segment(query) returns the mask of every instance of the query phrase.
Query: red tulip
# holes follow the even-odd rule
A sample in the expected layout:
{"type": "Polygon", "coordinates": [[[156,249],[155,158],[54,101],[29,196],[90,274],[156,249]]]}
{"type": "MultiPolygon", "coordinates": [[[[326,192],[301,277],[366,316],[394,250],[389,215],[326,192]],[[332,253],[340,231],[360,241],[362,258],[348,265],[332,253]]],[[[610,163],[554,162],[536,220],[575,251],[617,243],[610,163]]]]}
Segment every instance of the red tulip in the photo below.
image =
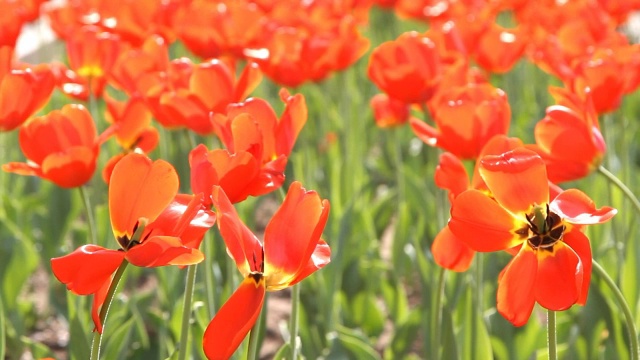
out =
{"type": "Polygon", "coordinates": [[[597,208],[588,196],[576,189],[565,190],[551,200],[544,161],[533,151],[522,147],[502,154],[485,156],[481,160],[479,172],[492,195],[472,188],[458,195],[452,206],[451,218],[448,225],[451,232],[475,251],[490,252],[510,249],[516,253],[499,278],[497,301],[498,311],[514,325],[521,326],[527,322],[536,302],[545,308],[556,311],[569,309],[573,304],[585,305],[590,282],[592,258],[589,240],[582,231],[585,225],[607,222],[618,211],[609,207],[597,208]]]}
{"type": "Polygon", "coordinates": [[[262,308],[266,291],[277,291],[293,285],[297,283],[329,263],[331,251],[326,242],[320,238],[327,220],[329,209],[329,201],[321,199],[315,191],[306,191],[299,182],[294,182],[290,187],[283,203],[266,227],[263,243],[242,223],[228,198],[219,187],[214,187],[212,199],[217,211],[219,229],[227,247],[228,252],[235,262],[244,279],[238,288],[221,308],[206,328],[203,340],[204,351],[208,359],[227,359],[233,354],[255,322],[262,308]]]}

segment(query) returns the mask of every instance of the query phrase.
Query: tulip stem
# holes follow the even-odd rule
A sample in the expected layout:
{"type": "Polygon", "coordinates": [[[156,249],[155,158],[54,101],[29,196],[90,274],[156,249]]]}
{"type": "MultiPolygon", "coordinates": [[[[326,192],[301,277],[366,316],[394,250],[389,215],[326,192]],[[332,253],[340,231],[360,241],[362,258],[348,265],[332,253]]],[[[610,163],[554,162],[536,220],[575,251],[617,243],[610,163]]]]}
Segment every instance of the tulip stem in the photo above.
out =
{"type": "Polygon", "coordinates": [[[602,166],[598,166],[598,171],[608,179],[612,183],[618,187],[624,194],[633,204],[639,215],[640,213],[640,201],[628,187],[619,179],[612,173],[602,166]]]}
{"type": "Polygon", "coordinates": [[[296,284],[292,286],[292,291],[291,295],[292,299],[292,306],[290,318],[290,325],[289,329],[290,331],[291,359],[296,360],[298,356],[298,338],[299,318],[300,296],[300,284],[296,284]]]}
{"type": "Polygon", "coordinates": [[[100,310],[99,317],[102,328],[102,332],[94,330],[94,333],[91,350],[90,360],[98,360],[100,355],[100,351],[102,336],[104,331],[106,319],[108,312],[117,288],[120,281],[128,264],[127,259],[122,262],[116,271],[112,280],[104,302],[100,310]]]}
{"type": "Polygon", "coordinates": [[[556,312],[552,310],[547,309],[547,332],[548,354],[548,360],[557,360],[557,342],[556,319],[556,312]]]}
{"type": "Polygon", "coordinates": [[[638,341],[638,333],[635,324],[633,315],[624,296],[612,278],[608,274],[600,264],[593,260],[592,265],[594,272],[600,276],[609,287],[614,294],[624,315],[630,340],[630,359],[635,360],[639,360],[639,353],[640,349],[638,341]]]}
{"type": "Polygon", "coordinates": [[[258,350],[258,345],[260,336],[260,332],[262,324],[262,319],[265,315],[264,314],[266,311],[265,307],[263,307],[257,320],[250,331],[248,349],[247,360],[257,360],[259,355],[258,350]]]}
{"type": "Polygon", "coordinates": [[[440,359],[440,339],[442,320],[443,316],[442,307],[445,289],[445,281],[446,269],[442,267],[439,267],[438,274],[437,287],[437,291],[434,304],[434,315],[435,321],[433,321],[432,332],[432,337],[433,341],[432,348],[433,354],[432,358],[436,360],[440,359]]]}
{"type": "Polygon", "coordinates": [[[97,233],[90,200],[88,192],[85,185],[81,185],[83,186],[78,187],[83,203],[85,209],[85,213],[86,213],[90,239],[92,244],[98,244],[97,240],[97,233]]]}
{"type": "Polygon", "coordinates": [[[187,274],[182,317],[182,322],[180,339],[178,360],[186,360],[189,334],[189,326],[191,318],[191,310],[196,274],[196,264],[187,267],[187,274]]]}

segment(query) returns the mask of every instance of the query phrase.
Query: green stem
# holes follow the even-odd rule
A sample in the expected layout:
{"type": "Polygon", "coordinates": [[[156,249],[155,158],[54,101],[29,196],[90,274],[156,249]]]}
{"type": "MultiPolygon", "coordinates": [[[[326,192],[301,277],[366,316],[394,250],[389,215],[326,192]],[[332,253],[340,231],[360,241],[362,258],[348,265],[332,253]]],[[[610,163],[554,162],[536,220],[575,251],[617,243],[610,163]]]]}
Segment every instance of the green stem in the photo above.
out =
{"type": "Polygon", "coordinates": [[[257,360],[259,355],[258,350],[258,346],[260,335],[262,319],[265,315],[266,310],[264,306],[257,320],[250,331],[248,349],[247,360],[257,360]]]}
{"type": "Polygon", "coordinates": [[[556,320],[556,312],[552,310],[547,310],[547,332],[548,354],[548,360],[557,360],[557,343],[556,320]]]}
{"type": "Polygon", "coordinates": [[[205,280],[205,291],[206,289],[208,315],[207,318],[212,319],[216,311],[216,302],[215,287],[213,267],[214,267],[213,261],[215,256],[214,251],[214,245],[213,243],[214,239],[211,233],[213,232],[209,231],[205,234],[205,238],[203,246],[205,253],[205,258],[204,262],[205,266],[205,270],[204,274],[205,280]]]}
{"type": "Polygon", "coordinates": [[[298,340],[297,342],[298,334],[299,323],[300,291],[300,284],[295,284],[292,288],[292,307],[290,321],[290,342],[292,354],[291,360],[296,360],[298,356],[298,340]]]}
{"type": "Polygon", "coordinates": [[[91,244],[98,244],[97,239],[97,233],[91,205],[90,199],[86,185],[81,185],[83,186],[78,187],[83,203],[85,210],[86,215],[89,229],[90,241],[91,244]]]}
{"type": "Polygon", "coordinates": [[[189,325],[191,318],[191,308],[193,295],[196,276],[196,271],[197,265],[195,264],[187,267],[186,289],[185,289],[182,319],[182,323],[178,359],[182,360],[186,359],[189,333],[189,325]]]}
{"type": "Polygon", "coordinates": [[[104,332],[106,318],[111,304],[117,288],[120,281],[128,264],[128,260],[123,260],[123,261],[118,268],[115,273],[110,286],[106,297],[99,314],[100,323],[102,324],[102,333],[95,330],[94,334],[91,351],[90,360],[98,360],[100,355],[100,351],[102,336],[104,332]]]}
{"type": "Polygon", "coordinates": [[[432,330],[431,328],[433,341],[432,346],[433,356],[431,357],[435,360],[440,359],[440,339],[442,320],[442,307],[445,290],[445,281],[446,269],[439,266],[439,270],[437,284],[437,293],[435,299],[433,312],[435,316],[435,321],[433,321],[432,330]]]}
{"type": "Polygon", "coordinates": [[[616,284],[600,264],[593,260],[592,265],[594,272],[598,274],[610,288],[614,294],[624,315],[631,344],[630,345],[630,359],[634,360],[638,360],[640,348],[638,341],[638,335],[634,320],[634,317],[624,296],[616,284]]]}
{"type": "Polygon", "coordinates": [[[598,171],[608,179],[612,183],[621,190],[624,194],[632,203],[636,209],[639,215],[640,213],[640,202],[631,190],[619,179],[613,174],[602,166],[598,166],[598,171]]]}

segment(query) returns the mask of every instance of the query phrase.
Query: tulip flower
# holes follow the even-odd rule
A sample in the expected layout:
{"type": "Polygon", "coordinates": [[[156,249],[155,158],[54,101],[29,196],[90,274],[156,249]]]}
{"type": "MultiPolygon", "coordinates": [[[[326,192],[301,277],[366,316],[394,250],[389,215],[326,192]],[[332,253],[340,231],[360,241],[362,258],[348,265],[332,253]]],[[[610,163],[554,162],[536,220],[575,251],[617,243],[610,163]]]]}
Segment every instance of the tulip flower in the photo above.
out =
{"type": "Polygon", "coordinates": [[[368,67],[368,75],[374,84],[390,97],[406,103],[423,103],[429,100],[436,90],[441,76],[442,66],[439,53],[433,41],[429,38],[416,32],[410,32],[400,35],[396,40],[383,43],[373,50],[368,67]]]}
{"type": "Polygon", "coordinates": [[[370,101],[370,105],[373,110],[374,119],[377,126],[381,128],[385,128],[403,125],[404,124],[409,121],[410,113],[410,105],[404,102],[390,98],[385,94],[376,94],[370,101]]]}
{"type": "Polygon", "coordinates": [[[48,101],[53,91],[55,83],[53,74],[49,66],[43,64],[38,66],[22,65],[16,69],[11,69],[11,49],[3,46],[0,50],[0,131],[9,131],[13,130],[24,123],[27,119],[44,106],[48,101]]]}
{"type": "Polygon", "coordinates": [[[94,122],[88,110],[81,105],[70,104],[65,106],[60,110],[55,110],[43,116],[34,118],[29,121],[22,126],[19,133],[19,139],[20,147],[28,160],[27,164],[14,162],[3,165],[3,170],[23,175],[37,176],[50,181],[63,188],[71,188],[81,186],[90,180],[94,174],[100,145],[112,133],[110,128],[98,137],[94,122]]]}
{"type": "MultiPolygon", "coordinates": [[[[439,163],[436,169],[434,179],[437,187],[447,190],[449,199],[452,204],[458,195],[469,189],[474,189],[488,193],[488,190],[478,171],[480,164],[480,158],[486,155],[497,155],[524,145],[519,138],[509,138],[503,135],[496,135],[484,146],[475,166],[471,181],[461,160],[450,152],[441,153],[439,163]]],[[[451,232],[447,225],[436,236],[431,248],[435,262],[442,267],[459,272],[467,271],[475,255],[475,251],[451,232]]]]}
{"type": "Polygon", "coordinates": [[[256,321],[261,311],[266,291],[276,291],[292,286],[330,262],[330,249],[326,242],[320,238],[328,217],[329,207],[329,200],[322,200],[316,192],[305,190],[299,182],[294,182],[290,187],[284,201],[266,227],[263,243],[243,224],[233,206],[222,190],[216,186],[213,190],[213,202],[217,212],[219,229],[227,247],[228,254],[233,258],[244,279],[238,288],[221,308],[206,328],[203,340],[204,351],[208,359],[227,359],[234,353],[256,321]]]}
{"type": "Polygon", "coordinates": [[[157,120],[164,126],[170,128],[185,127],[202,135],[211,134],[214,130],[214,124],[210,117],[212,113],[224,113],[229,104],[244,100],[250,92],[254,90],[262,79],[262,75],[256,64],[248,63],[244,68],[240,76],[236,79],[231,67],[216,58],[200,64],[193,64],[187,57],[171,61],[166,72],[149,73],[138,79],[137,83],[141,86],[139,90],[157,120]]]}
{"type": "Polygon", "coordinates": [[[186,266],[201,262],[205,256],[196,248],[207,229],[215,224],[215,215],[202,207],[202,195],[177,195],[179,184],[178,176],[174,168],[168,163],[162,160],[153,162],[144,155],[133,153],[125,156],[115,167],[109,185],[108,201],[110,218],[114,236],[120,246],[119,250],[108,249],[94,244],[85,245],[64,256],[51,259],[52,270],[57,279],[66,285],[69,290],[78,295],[94,295],[92,315],[95,326],[95,331],[102,332],[102,325],[99,316],[99,311],[102,306],[114,272],[125,260],[138,267],[154,267],[170,265],[186,266]]]}
{"type": "Polygon", "coordinates": [[[439,147],[454,154],[463,159],[471,159],[476,158],[486,143],[495,135],[508,133],[510,123],[511,112],[506,93],[500,89],[494,87],[487,83],[477,84],[471,83],[464,86],[454,87],[440,92],[436,103],[430,103],[433,118],[436,124],[435,128],[418,119],[411,119],[410,123],[416,136],[429,145],[439,147]]]}
{"type": "Polygon", "coordinates": [[[569,91],[559,88],[549,88],[557,103],[547,108],[545,117],[536,124],[534,131],[536,144],[526,146],[538,153],[545,161],[549,180],[555,183],[571,181],[585,177],[599,166],[603,159],[606,147],[603,137],[599,129],[597,114],[591,102],[591,95],[587,92],[584,99],[569,91]]]}
{"type": "Polygon", "coordinates": [[[528,320],[536,302],[546,309],[557,311],[569,309],[574,304],[584,305],[587,298],[591,274],[592,258],[589,240],[582,231],[585,225],[604,223],[614,216],[617,211],[610,207],[596,208],[593,201],[584,193],[575,189],[565,190],[551,200],[545,164],[542,158],[532,151],[522,147],[501,154],[484,156],[480,161],[479,172],[491,194],[474,189],[467,190],[457,196],[454,201],[448,226],[452,233],[476,251],[487,252],[505,250],[513,251],[515,255],[500,275],[497,294],[497,310],[515,326],[524,325],[528,320]]]}
{"type": "Polygon", "coordinates": [[[192,190],[196,193],[204,193],[207,200],[213,184],[221,186],[233,203],[241,202],[249,196],[259,196],[279,188],[284,181],[287,161],[299,133],[307,120],[307,109],[304,97],[300,94],[291,96],[287,90],[282,89],[280,95],[285,104],[285,110],[279,120],[269,103],[262,99],[252,98],[243,103],[230,104],[226,116],[220,114],[214,117],[216,132],[227,149],[209,150],[201,144],[190,152],[191,180],[192,190]]]}

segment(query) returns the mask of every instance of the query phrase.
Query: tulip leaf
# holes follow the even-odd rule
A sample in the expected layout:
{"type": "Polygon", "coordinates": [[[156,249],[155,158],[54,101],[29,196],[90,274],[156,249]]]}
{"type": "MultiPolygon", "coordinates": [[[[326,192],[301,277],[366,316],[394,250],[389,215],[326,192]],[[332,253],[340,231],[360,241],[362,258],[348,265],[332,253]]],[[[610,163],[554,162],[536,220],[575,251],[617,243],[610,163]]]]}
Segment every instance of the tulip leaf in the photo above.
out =
{"type": "Polygon", "coordinates": [[[5,349],[6,344],[5,339],[5,332],[6,334],[5,327],[4,309],[2,299],[0,296],[0,359],[4,359],[5,357],[6,350],[5,349]]]}
{"type": "Polygon", "coordinates": [[[341,326],[337,326],[337,342],[334,342],[329,354],[328,353],[327,358],[349,358],[363,360],[376,360],[381,359],[380,355],[370,346],[371,341],[359,332],[359,331],[341,326]]]}
{"type": "Polygon", "coordinates": [[[291,358],[291,347],[290,343],[287,342],[282,345],[275,354],[273,358],[273,360],[286,360],[291,358]]]}
{"type": "Polygon", "coordinates": [[[107,343],[103,348],[104,350],[101,357],[105,359],[121,359],[130,357],[125,350],[131,348],[130,344],[132,339],[131,335],[135,324],[135,319],[130,317],[130,318],[119,324],[108,327],[105,327],[105,334],[109,339],[107,343]]]}
{"type": "Polygon", "coordinates": [[[69,350],[70,348],[70,359],[80,360],[81,359],[86,359],[90,358],[90,345],[91,339],[87,334],[86,327],[78,315],[72,317],[69,325],[70,331],[69,337],[70,339],[69,350]]]}

